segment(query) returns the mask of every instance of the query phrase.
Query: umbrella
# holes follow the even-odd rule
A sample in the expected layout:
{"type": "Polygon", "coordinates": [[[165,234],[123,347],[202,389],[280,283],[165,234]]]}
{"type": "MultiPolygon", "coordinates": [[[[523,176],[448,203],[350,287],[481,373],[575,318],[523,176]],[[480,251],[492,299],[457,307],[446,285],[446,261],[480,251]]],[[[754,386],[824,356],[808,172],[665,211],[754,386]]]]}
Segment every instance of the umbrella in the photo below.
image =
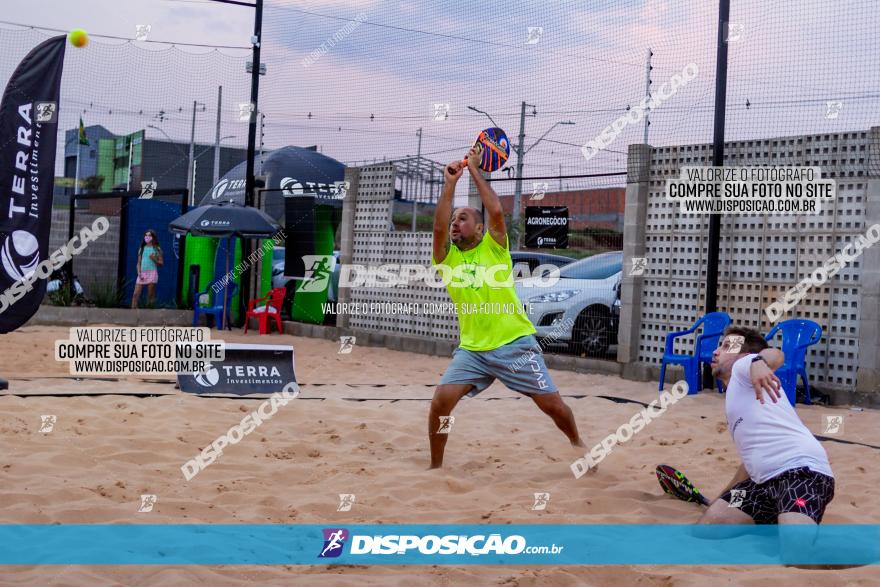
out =
{"type": "MultiPolygon", "coordinates": [[[[229,237],[256,238],[269,238],[280,230],[281,226],[265,213],[258,209],[251,207],[245,207],[233,202],[226,202],[218,204],[200,206],[180,216],[169,223],[169,231],[180,234],[191,234],[195,236],[229,237]]],[[[223,316],[226,317],[227,293],[223,293],[223,316]]],[[[229,273],[229,251],[231,247],[227,246],[226,257],[226,273],[229,273]]]]}
{"type": "Polygon", "coordinates": [[[204,205],[189,211],[169,223],[169,230],[176,233],[184,234],[188,233],[197,236],[205,236],[222,237],[239,236],[245,238],[266,238],[270,237],[280,230],[281,226],[268,215],[259,209],[243,206],[233,202],[224,202],[219,204],[204,205]]]}

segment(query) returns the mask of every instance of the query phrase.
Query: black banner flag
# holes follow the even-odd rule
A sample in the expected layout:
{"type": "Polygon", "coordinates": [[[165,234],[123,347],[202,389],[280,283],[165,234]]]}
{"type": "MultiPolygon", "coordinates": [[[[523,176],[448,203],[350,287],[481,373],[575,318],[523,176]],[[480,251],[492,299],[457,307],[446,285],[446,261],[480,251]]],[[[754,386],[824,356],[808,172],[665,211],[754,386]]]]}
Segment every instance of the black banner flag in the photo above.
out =
{"type": "Polygon", "coordinates": [[[45,41],[33,49],[21,62],[10,78],[0,103],[0,333],[11,332],[26,322],[37,310],[45,294],[47,278],[56,263],[47,262],[50,232],[61,78],[67,37],[62,35],[45,41]]]}

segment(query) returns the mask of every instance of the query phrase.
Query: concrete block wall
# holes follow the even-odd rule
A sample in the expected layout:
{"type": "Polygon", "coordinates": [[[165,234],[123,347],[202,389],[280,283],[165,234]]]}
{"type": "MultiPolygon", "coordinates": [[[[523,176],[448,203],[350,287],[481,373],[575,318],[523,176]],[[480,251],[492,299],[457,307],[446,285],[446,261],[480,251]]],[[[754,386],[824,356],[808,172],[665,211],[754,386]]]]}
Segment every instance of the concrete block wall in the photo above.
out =
{"type": "MultiPolygon", "coordinates": [[[[74,272],[86,291],[94,291],[97,285],[112,285],[116,283],[119,245],[120,216],[106,216],[110,224],[108,231],[93,242],[73,259],[74,272]]],[[[63,209],[53,209],[51,225],[49,250],[50,254],[68,243],[68,232],[69,210],[63,209]]],[[[99,214],[77,210],[74,231],[75,236],[86,226],[90,227],[99,214]]]]}
{"type": "MultiPolygon", "coordinates": [[[[427,268],[431,266],[432,234],[428,232],[402,232],[389,230],[393,205],[395,168],[390,162],[346,170],[346,178],[352,183],[343,207],[341,246],[342,262],[369,267],[386,264],[417,265],[427,268]]],[[[458,340],[457,320],[453,313],[431,312],[430,307],[450,302],[445,288],[434,288],[419,281],[393,288],[364,286],[353,288],[340,288],[340,301],[363,305],[380,304],[385,308],[390,304],[404,304],[419,311],[410,313],[368,312],[341,318],[340,326],[360,330],[451,341],[458,340]]]]}
{"type": "MultiPolygon", "coordinates": [[[[727,143],[725,150],[725,166],[797,165],[822,167],[823,176],[837,181],[837,198],[815,215],[722,216],[720,244],[718,306],[737,323],[767,332],[772,328],[763,309],[880,219],[880,127],[865,131],[777,138],[727,143]]],[[[643,277],[623,277],[619,362],[659,367],[667,332],[687,329],[703,312],[705,301],[705,263],[708,241],[708,215],[680,214],[677,205],[665,199],[666,180],[678,177],[682,166],[711,166],[712,148],[711,144],[657,147],[630,145],[624,238],[624,266],[629,268],[632,257],[648,257],[648,268],[643,277]]],[[[827,391],[880,393],[880,343],[878,321],[880,310],[880,247],[873,247],[822,287],[813,287],[802,302],[780,320],[795,317],[813,320],[823,328],[823,338],[807,354],[807,366],[812,383],[827,391]]],[[[694,337],[686,337],[676,344],[677,353],[692,348],[694,337]]]]}

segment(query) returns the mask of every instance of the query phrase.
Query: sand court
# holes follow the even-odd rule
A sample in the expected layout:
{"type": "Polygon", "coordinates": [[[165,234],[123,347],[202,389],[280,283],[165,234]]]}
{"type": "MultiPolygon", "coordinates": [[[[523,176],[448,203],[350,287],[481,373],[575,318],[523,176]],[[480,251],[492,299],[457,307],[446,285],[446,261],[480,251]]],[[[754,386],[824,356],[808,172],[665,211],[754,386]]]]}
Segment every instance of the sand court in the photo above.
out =
{"type": "MultiPolygon", "coordinates": [[[[2,524],[178,524],[182,523],[269,524],[446,523],[503,524],[692,523],[699,517],[702,508],[665,496],[654,478],[654,466],[665,462],[681,468],[711,499],[722,488],[738,465],[724,415],[722,395],[712,392],[686,397],[605,458],[597,472],[575,479],[568,466],[584,452],[572,447],[531,401],[496,383],[477,397],[463,400],[456,409],[443,470],[426,471],[429,459],[425,430],[428,402],[448,359],[356,346],[351,354],[339,354],[336,342],[278,335],[270,342],[293,345],[301,394],[187,482],[180,466],[258,405],[253,399],[202,398],[176,391],[171,378],[68,379],[67,364],[54,361],[49,354],[55,339],[68,337],[66,327],[26,327],[0,339],[3,373],[16,395],[0,395],[3,497],[2,524]],[[546,510],[533,510],[535,492],[550,493],[546,510]],[[338,511],[341,493],[356,496],[350,511],[338,511]],[[157,496],[151,512],[139,512],[143,495],[157,496]],[[40,430],[45,415],[56,416],[50,432],[40,430]],[[41,395],[59,390],[75,394],[67,397],[41,395]]],[[[7,568],[5,582],[59,584],[179,584],[183,581],[238,585],[259,578],[269,584],[311,584],[319,571],[328,584],[533,584],[552,585],[641,583],[646,584],[703,584],[714,577],[752,585],[772,578],[804,576],[817,585],[876,584],[876,572],[869,567],[842,571],[787,571],[766,567],[506,567],[433,567],[414,580],[411,569],[400,567],[180,567],[151,567],[7,568]]],[[[656,384],[554,370],[551,375],[572,408],[587,446],[593,446],[657,396],[656,384]]],[[[825,524],[880,523],[880,474],[872,466],[880,452],[868,446],[823,441],[837,478],[836,496],[826,512],[825,524]]],[[[842,440],[878,445],[876,412],[837,407],[798,405],[798,414],[816,435],[826,414],[843,415],[842,440]]],[[[229,342],[245,340],[239,333],[222,333],[229,342]]]]}

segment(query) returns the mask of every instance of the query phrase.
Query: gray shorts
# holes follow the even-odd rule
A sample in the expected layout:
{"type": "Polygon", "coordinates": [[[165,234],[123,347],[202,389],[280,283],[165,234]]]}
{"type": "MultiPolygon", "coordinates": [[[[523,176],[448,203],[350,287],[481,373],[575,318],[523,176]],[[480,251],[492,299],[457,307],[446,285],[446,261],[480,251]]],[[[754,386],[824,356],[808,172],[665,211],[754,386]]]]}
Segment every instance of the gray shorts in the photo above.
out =
{"type": "Polygon", "coordinates": [[[540,346],[533,335],[526,335],[491,351],[472,351],[460,348],[456,349],[451,362],[441,379],[440,384],[472,384],[476,388],[467,394],[472,397],[481,392],[498,379],[511,390],[528,395],[535,395],[555,393],[557,389],[550,376],[544,361],[540,346]]]}

